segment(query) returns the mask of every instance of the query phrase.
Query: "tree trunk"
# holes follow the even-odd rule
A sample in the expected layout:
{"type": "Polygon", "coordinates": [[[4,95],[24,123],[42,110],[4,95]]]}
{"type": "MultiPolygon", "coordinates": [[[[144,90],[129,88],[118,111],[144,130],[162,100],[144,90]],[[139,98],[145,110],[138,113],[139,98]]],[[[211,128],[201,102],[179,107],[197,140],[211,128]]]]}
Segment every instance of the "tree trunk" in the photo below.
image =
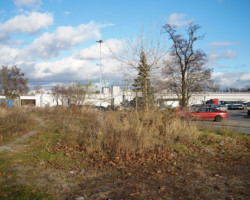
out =
{"type": "Polygon", "coordinates": [[[181,90],[182,95],[181,102],[181,106],[186,107],[186,83],[185,78],[185,74],[183,71],[182,76],[182,90],[181,88],[182,92],[181,90]]]}
{"type": "Polygon", "coordinates": [[[138,109],[138,98],[137,89],[136,91],[136,113],[138,109]]]}
{"type": "Polygon", "coordinates": [[[145,100],[145,111],[148,111],[149,108],[148,103],[148,91],[147,78],[147,74],[145,77],[145,82],[144,80],[145,84],[144,88],[145,92],[144,96],[145,100]]]}

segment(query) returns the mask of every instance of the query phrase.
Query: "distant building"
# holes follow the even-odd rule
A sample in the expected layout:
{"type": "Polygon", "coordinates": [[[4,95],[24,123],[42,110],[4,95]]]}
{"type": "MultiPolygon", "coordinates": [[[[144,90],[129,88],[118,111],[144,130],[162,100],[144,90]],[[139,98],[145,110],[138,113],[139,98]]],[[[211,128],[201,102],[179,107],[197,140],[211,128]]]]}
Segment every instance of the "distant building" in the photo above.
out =
{"type": "MultiPolygon", "coordinates": [[[[136,97],[136,93],[129,89],[122,90],[119,86],[113,86],[110,88],[104,87],[102,90],[102,94],[96,93],[89,96],[87,94],[84,104],[89,104],[97,106],[102,106],[106,107],[109,105],[119,106],[120,104],[126,105],[126,103],[132,100],[136,97]]],[[[210,99],[219,99],[219,101],[237,101],[250,102],[250,92],[234,92],[236,93],[228,92],[205,92],[203,93],[197,93],[193,94],[189,101],[190,105],[203,103],[210,99]]],[[[57,102],[50,91],[44,91],[41,93],[34,94],[32,95],[20,96],[20,99],[16,99],[14,105],[19,105],[23,106],[25,105],[41,107],[48,106],[56,106],[57,102]]],[[[175,107],[179,105],[179,100],[177,95],[165,91],[159,94],[155,94],[155,99],[158,105],[166,105],[175,107]]],[[[0,100],[2,99],[6,99],[5,96],[0,96],[0,100]]],[[[58,104],[63,105],[59,98],[58,104]]]]}

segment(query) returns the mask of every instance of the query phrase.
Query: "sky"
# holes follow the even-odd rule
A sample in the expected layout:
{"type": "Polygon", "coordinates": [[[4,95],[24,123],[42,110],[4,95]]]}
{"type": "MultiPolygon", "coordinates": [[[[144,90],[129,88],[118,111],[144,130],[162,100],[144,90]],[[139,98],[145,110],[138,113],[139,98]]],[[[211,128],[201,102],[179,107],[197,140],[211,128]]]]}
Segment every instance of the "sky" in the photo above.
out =
{"type": "MultiPolygon", "coordinates": [[[[96,40],[103,40],[101,48],[102,55],[101,59],[102,81],[108,84],[121,84],[124,79],[120,69],[122,65],[111,59],[109,50],[119,51],[119,43],[125,38],[133,38],[144,28],[150,31],[159,33],[161,39],[170,47],[171,43],[166,34],[162,32],[162,26],[168,23],[177,26],[179,31],[184,34],[185,27],[191,22],[201,25],[198,34],[205,35],[204,40],[197,42],[196,48],[202,49],[208,56],[207,66],[213,69],[212,77],[222,90],[230,87],[242,89],[250,85],[250,0],[149,0],[0,0],[0,66],[11,66],[15,65],[23,71],[28,79],[31,88],[38,83],[46,89],[50,89],[55,83],[65,83],[75,81],[98,83],[100,78],[100,45],[96,40]]],[[[166,52],[170,50],[166,47],[166,52]]]]}

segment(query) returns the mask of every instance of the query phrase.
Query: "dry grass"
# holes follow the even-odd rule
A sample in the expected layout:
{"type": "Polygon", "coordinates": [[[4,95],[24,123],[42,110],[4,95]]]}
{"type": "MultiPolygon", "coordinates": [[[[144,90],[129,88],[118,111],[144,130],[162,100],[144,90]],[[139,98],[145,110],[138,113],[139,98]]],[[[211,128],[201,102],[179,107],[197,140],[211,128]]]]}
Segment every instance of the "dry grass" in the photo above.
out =
{"type": "Polygon", "coordinates": [[[145,113],[143,112],[101,112],[83,109],[84,110],[70,110],[62,108],[46,108],[44,109],[36,109],[36,112],[53,122],[52,128],[48,131],[56,131],[61,135],[63,139],[62,143],[72,148],[77,147],[84,149],[88,153],[95,151],[100,151],[111,152],[112,154],[121,155],[146,151],[151,151],[155,149],[163,149],[177,143],[191,142],[198,138],[200,134],[199,130],[191,123],[184,122],[169,112],[153,111],[145,113]]]}
{"type": "Polygon", "coordinates": [[[0,144],[5,141],[7,140],[7,141],[13,138],[14,137],[18,136],[29,130],[33,122],[27,111],[21,108],[16,108],[0,107],[0,144]]]}
{"type": "Polygon", "coordinates": [[[21,130],[26,122],[29,126],[31,116],[39,122],[31,129],[36,133],[20,144],[19,151],[9,152],[5,151],[0,153],[0,185],[6,184],[2,194],[0,191],[0,197],[10,197],[14,191],[22,199],[37,196],[37,199],[49,199],[47,194],[57,194],[57,199],[66,199],[65,195],[71,194],[70,199],[75,199],[75,194],[88,197],[94,194],[98,195],[88,199],[121,199],[129,199],[135,194],[141,195],[139,199],[165,199],[172,193],[171,199],[179,199],[173,194],[179,194],[181,198],[189,195],[191,199],[197,199],[197,190],[208,196],[208,199],[216,199],[213,194],[223,195],[223,191],[217,188],[229,180],[243,188],[241,195],[235,192],[238,199],[246,199],[248,188],[245,184],[245,175],[249,173],[248,165],[249,161],[249,136],[244,136],[225,130],[216,131],[205,129],[199,129],[191,122],[181,120],[169,111],[131,112],[105,112],[82,109],[48,108],[19,109],[1,110],[1,122],[15,131],[16,126],[20,126],[21,130]],[[115,194],[107,193],[105,197],[100,191],[105,191],[102,186],[109,187],[108,191],[123,191],[115,194]],[[224,179],[215,178],[224,174],[227,169],[224,179]],[[20,169],[17,171],[9,171],[5,169],[20,169]],[[231,173],[233,168],[238,177],[231,173]],[[239,182],[238,174],[243,177],[239,182]],[[166,196],[161,196],[165,192],[166,196]]]}
{"type": "Polygon", "coordinates": [[[32,139],[26,154],[29,158],[31,152],[36,159],[32,161],[39,163],[41,160],[52,164],[53,163],[63,168],[73,168],[97,162],[103,159],[114,159],[117,157],[125,157],[133,155],[140,156],[147,154],[155,155],[159,152],[169,154],[169,152],[174,150],[185,152],[189,152],[189,148],[197,147],[203,145],[209,145],[213,148],[225,144],[236,144],[237,138],[232,137],[231,133],[205,130],[201,130],[192,122],[182,120],[169,111],[132,112],[128,111],[106,112],[83,109],[51,108],[48,107],[44,108],[34,108],[28,111],[20,109],[2,110],[2,114],[0,120],[4,127],[13,133],[18,130],[26,131],[30,124],[30,116],[37,116],[40,125],[34,127],[37,134],[32,139]]]}

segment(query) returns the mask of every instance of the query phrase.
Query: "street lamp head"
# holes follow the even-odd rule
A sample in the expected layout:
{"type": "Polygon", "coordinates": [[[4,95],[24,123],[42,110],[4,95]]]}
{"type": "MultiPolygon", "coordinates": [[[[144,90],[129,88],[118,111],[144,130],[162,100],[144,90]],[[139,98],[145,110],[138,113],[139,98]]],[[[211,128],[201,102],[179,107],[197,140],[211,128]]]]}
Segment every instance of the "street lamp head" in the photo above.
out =
{"type": "Polygon", "coordinates": [[[99,40],[95,42],[102,43],[103,43],[103,40],[99,40]]]}

